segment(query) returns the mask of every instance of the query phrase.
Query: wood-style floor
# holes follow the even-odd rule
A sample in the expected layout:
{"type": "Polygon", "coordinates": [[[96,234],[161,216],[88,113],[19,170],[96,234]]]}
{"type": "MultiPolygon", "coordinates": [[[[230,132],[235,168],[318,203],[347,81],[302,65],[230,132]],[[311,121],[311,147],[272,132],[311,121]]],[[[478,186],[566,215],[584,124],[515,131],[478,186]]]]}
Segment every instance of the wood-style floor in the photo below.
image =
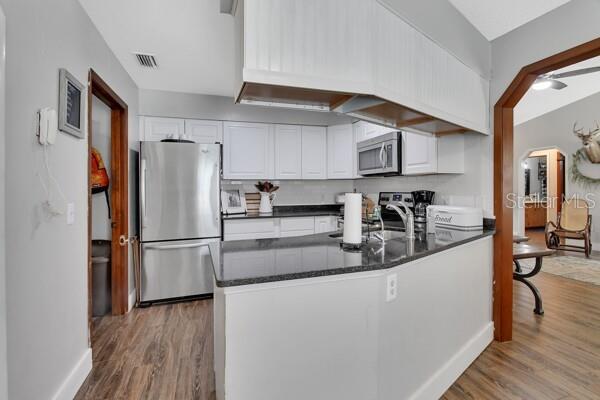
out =
{"type": "MultiPolygon", "coordinates": [[[[533,314],[533,296],[524,285],[515,282],[514,301],[514,341],[507,343],[492,343],[444,395],[442,399],[521,399],[525,400],[552,399],[600,399],[600,287],[540,272],[533,280],[543,295],[545,315],[540,317],[533,314]]],[[[93,331],[93,369],[75,399],[215,399],[214,378],[212,370],[212,301],[205,301],[138,309],[123,317],[107,317],[100,319],[93,331]]]]}
{"type": "Polygon", "coordinates": [[[93,365],[92,371],[74,399],[142,399],[146,400],[187,399],[211,400],[215,399],[213,366],[212,300],[156,306],[142,309],[135,309],[127,315],[120,317],[109,316],[96,320],[92,335],[93,365]]]}

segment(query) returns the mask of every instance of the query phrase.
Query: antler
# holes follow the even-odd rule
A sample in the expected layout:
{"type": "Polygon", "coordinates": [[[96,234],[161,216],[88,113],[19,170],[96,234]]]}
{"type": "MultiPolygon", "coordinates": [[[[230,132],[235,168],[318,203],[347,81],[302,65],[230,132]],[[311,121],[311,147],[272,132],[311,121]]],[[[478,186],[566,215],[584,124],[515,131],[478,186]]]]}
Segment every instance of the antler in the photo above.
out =
{"type": "Polygon", "coordinates": [[[583,133],[583,128],[577,129],[577,122],[575,122],[573,128],[573,132],[576,136],[580,138],[585,138],[583,137],[588,136],[583,133]]]}

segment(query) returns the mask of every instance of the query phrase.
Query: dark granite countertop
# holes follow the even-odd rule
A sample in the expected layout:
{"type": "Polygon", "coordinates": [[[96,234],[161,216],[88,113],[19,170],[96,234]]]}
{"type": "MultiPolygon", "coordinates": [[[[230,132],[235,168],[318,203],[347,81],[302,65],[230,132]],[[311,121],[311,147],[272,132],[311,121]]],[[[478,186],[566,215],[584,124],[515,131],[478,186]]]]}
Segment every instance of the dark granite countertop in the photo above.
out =
{"type": "Polygon", "coordinates": [[[225,214],[222,215],[223,220],[244,219],[269,218],[299,217],[322,216],[339,216],[341,205],[335,204],[327,204],[325,205],[305,205],[283,206],[275,206],[271,214],[248,213],[244,214],[233,214],[229,215],[225,214]]]}
{"type": "Polygon", "coordinates": [[[444,229],[432,234],[419,233],[415,240],[409,241],[403,237],[392,238],[385,241],[385,246],[375,238],[362,245],[359,251],[345,251],[340,248],[341,237],[332,237],[333,232],[297,237],[219,242],[210,244],[217,287],[228,287],[358,272],[387,269],[494,234],[493,228],[469,232],[444,229]]]}

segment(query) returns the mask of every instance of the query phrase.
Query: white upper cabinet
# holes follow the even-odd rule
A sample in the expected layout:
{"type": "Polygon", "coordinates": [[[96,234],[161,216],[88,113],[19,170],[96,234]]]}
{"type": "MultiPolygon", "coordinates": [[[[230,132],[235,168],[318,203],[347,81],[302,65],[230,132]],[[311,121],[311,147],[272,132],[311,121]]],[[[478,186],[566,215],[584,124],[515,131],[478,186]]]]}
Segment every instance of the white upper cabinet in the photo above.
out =
{"type": "Polygon", "coordinates": [[[324,127],[310,126],[302,126],[302,179],[327,179],[327,129],[324,127]]]}
{"type": "Polygon", "coordinates": [[[402,175],[416,175],[437,173],[437,148],[436,137],[429,134],[425,134],[409,132],[402,132],[402,175]]]}
{"type": "Polygon", "coordinates": [[[185,134],[184,138],[195,142],[196,143],[205,143],[209,144],[216,143],[222,143],[223,131],[223,124],[221,121],[203,120],[197,120],[187,119],[185,122],[185,134]]]}
{"type": "Polygon", "coordinates": [[[223,131],[223,121],[201,120],[172,118],[152,117],[142,116],[140,119],[140,136],[142,141],[160,141],[166,139],[183,139],[190,140],[196,143],[222,143],[223,131]]]}
{"type": "Polygon", "coordinates": [[[391,132],[396,131],[399,129],[387,127],[375,124],[364,121],[359,121],[354,123],[354,127],[356,138],[357,143],[366,140],[391,132]]]}
{"type": "Polygon", "coordinates": [[[181,139],[179,138],[185,134],[185,125],[184,120],[175,118],[147,117],[141,117],[141,126],[143,123],[143,134],[141,138],[142,141],[160,141],[166,139],[181,139]]]}
{"type": "Polygon", "coordinates": [[[327,127],[327,163],[328,161],[327,176],[328,179],[352,179],[355,175],[355,142],[352,124],[338,125],[327,127]]]}
{"type": "Polygon", "coordinates": [[[303,156],[302,149],[302,130],[301,126],[293,125],[275,125],[275,179],[302,179],[302,160],[303,156]]]}
{"type": "Polygon", "coordinates": [[[274,179],[274,153],[273,126],[269,124],[233,122],[224,122],[224,129],[223,160],[223,177],[226,179],[274,179]]]}

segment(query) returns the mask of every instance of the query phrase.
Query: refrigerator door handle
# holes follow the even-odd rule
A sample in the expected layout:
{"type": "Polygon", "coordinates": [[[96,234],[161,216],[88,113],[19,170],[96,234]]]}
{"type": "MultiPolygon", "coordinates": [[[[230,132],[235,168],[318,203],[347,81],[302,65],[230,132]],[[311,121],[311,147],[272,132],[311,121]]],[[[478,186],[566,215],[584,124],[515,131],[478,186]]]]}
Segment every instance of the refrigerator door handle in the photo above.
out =
{"type": "Polygon", "coordinates": [[[140,196],[141,218],[141,223],[143,229],[147,226],[146,223],[146,160],[141,158],[141,163],[140,170],[141,174],[140,183],[140,196]]]}
{"type": "Polygon", "coordinates": [[[145,247],[146,249],[163,250],[183,249],[188,248],[196,248],[200,247],[209,246],[209,244],[207,243],[194,243],[190,244],[186,244],[168,245],[146,245],[145,247]]]}

